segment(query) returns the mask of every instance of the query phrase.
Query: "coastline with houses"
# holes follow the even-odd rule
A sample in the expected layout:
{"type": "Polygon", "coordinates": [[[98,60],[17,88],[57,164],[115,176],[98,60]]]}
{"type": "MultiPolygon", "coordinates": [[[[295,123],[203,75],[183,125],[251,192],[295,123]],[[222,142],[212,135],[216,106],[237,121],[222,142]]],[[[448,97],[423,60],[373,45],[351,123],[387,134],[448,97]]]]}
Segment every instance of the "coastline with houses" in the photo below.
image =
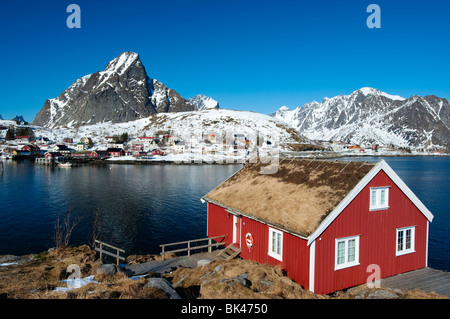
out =
{"type": "Polygon", "coordinates": [[[213,164],[242,163],[255,156],[268,156],[282,154],[291,156],[329,158],[348,156],[404,156],[427,155],[448,155],[447,152],[439,151],[414,150],[377,144],[369,145],[356,144],[339,141],[314,141],[314,144],[292,141],[282,142],[275,140],[254,138],[245,134],[234,134],[226,136],[222,134],[208,132],[181,138],[178,132],[163,130],[156,131],[152,136],[140,135],[129,135],[125,132],[120,135],[90,136],[84,136],[80,138],[66,137],[55,140],[39,135],[35,127],[22,123],[16,123],[10,120],[2,122],[13,122],[0,125],[0,152],[2,159],[31,159],[40,158],[47,159],[46,163],[68,162],[89,163],[103,161],[118,163],[180,163],[187,164],[192,163],[199,164],[204,163],[213,164]],[[25,132],[29,134],[16,134],[25,132]]]}

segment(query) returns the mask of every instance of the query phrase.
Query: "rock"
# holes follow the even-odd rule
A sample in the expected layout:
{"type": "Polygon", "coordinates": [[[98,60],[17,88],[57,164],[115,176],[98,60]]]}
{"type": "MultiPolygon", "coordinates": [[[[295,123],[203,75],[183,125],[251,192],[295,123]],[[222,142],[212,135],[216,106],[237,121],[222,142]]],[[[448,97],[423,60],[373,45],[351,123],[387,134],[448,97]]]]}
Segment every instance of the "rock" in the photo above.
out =
{"type": "Polygon", "coordinates": [[[202,260],[198,260],[197,263],[197,267],[201,267],[199,266],[203,267],[211,262],[211,260],[205,259],[200,259],[202,260]]]}
{"type": "Polygon", "coordinates": [[[176,288],[181,285],[182,282],[187,278],[188,278],[188,275],[186,275],[184,276],[176,282],[173,284],[173,288],[176,288]]]}
{"type": "Polygon", "coordinates": [[[222,282],[228,283],[228,285],[240,284],[245,287],[249,287],[251,286],[251,282],[246,278],[248,278],[248,274],[244,274],[246,273],[230,278],[226,278],[219,280],[222,282]]]}
{"type": "Polygon", "coordinates": [[[155,79],[150,79],[137,53],[131,52],[124,52],[116,58],[108,63],[105,69],[85,76],[77,80],[56,98],[46,100],[42,108],[33,121],[34,125],[49,127],[61,127],[69,124],[74,125],[92,124],[110,121],[114,123],[126,122],[148,117],[156,113],[193,111],[197,108],[176,92],[155,79]]]}
{"type": "Polygon", "coordinates": [[[96,272],[97,274],[114,275],[117,271],[116,266],[112,264],[105,264],[96,269],[98,270],[96,272]]]}
{"type": "Polygon", "coordinates": [[[222,270],[223,268],[223,266],[221,265],[217,265],[214,270],[216,272],[218,272],[222,270]]]}
{"type": "Polygon", "coordinates": [[[387,290],[382,289],[378,289],[378,290],[368,294],[365,299],[394,299],[398,298],[398,295],[387,290]]]}
{"type": "Polygon", "coordinates": [[[364,289],[366,290],[362,290],[356,293],[354,298],[357,299],[365,299],[366,294],[368,293],[369,289],[364,289]]]}
{"type": "Polygon", "coordinates": [[[177,293],[173,287],[166,279],[162,278],[149,278],[146,287],[151,287],[159,289],[167,293],[170,299],[181,299],[180,295],[177,293]]]}
{"type": "Polygon", "coordinates": [[[12,262],[21,260],[23,258],[15,255],[5,255],[1,257],[0,258],[0,263],[12,262]]]}
{"type": "Polygon", "coordinates": [[[263,285],[268,286],[270,286],[274,284],[273,282],[266,279],[261,279],[260,281],[263,285]]]}

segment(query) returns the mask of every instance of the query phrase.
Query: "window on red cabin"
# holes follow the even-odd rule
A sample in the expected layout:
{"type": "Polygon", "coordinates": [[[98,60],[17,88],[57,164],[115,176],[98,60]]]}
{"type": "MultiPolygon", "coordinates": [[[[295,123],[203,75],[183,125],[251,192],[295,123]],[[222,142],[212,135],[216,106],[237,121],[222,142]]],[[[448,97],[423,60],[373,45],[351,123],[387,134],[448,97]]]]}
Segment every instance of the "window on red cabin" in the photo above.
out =
{"type": "Polygon", "coordinates": [[[415,227],[405,227],[407,228],[403,228],[397,229],[397,241],[396,254],[397,256],[401,255],[415,252],[414,246],[415,234],[415,227]]]}
{"type": "Polygon", "coordinates": [[[335,240],[335,270],[341,269],[354,266],[359,265],[359,236],[351,236],[353,237],[340,238],[335,240]]]}
{"type": "Polygon", "coordinates": [[[269,227],[269,248],[268,255],[278,260],[282,261],[282,257],[283,237],[283,232],[280,231],[276,229],[272,228],[269,227]]]}
{"type": "Polygon", "coordinates": [[[385,209],[389,208],[389,187],[376,187],[374,188],[370,188],[370,210],[374,210],[385,209]]]}

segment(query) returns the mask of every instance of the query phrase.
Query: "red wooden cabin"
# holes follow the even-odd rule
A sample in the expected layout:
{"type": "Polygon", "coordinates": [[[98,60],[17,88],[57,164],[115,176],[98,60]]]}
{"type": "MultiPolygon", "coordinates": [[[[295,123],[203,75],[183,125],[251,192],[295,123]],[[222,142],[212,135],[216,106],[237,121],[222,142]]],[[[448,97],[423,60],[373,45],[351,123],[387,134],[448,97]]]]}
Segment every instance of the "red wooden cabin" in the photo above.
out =
{"type": "Polygon", "coordinates": [[[378,163],[348,162],[288,159],[280,162],[272,174],[262,174],[262,163],[249,164],[202,198],[208,202],[207,236],[211,237],[225,235],[225,244],[235,243],[241,247],[241,258],[278,266],[284,269],[288,276],[312,292],[326,294],[368,282],[368,278],[374,274],[374,268],[379,270],[380,279],[427,266],[429,222],[434,218],[431,213],[383,159],[378,163]]]}

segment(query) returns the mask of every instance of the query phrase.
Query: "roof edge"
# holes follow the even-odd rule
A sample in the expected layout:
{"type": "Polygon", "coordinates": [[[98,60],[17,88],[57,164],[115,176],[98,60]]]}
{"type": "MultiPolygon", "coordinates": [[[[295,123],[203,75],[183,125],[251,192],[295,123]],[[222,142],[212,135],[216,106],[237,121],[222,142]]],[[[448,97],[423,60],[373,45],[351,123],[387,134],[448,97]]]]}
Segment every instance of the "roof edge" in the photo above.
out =
{"type": "Polygon", "coordinates": [[[431,223],[434,217],[430,211],[425,206],[403,181],[387,163],[383,158],[382,160],[375,165],[346,196],[324,220],[319,225],[313,233],[308,238],[308,245],[309,245],[318,238],[349,204],[376,175],[382,170],[388,175],[388,176],[413,203],[426,218],[427,218],[431,223]]]}
{"type": "Polygon", "coordinates": [[[281,230],[292,235],[303,239],[307,241],[308,237],[297,232],[293,230],[279,224],[268,221],[246,213],[240,210],[226,205],[222,203],[207,197],[208,196],[205,196],[201,198],[201,199],[209,203],[219,206],[223,208],[228,212],[234,215],[238,215],[243,216],[248,218],[262,223],[267,225],[281,230]]]}

